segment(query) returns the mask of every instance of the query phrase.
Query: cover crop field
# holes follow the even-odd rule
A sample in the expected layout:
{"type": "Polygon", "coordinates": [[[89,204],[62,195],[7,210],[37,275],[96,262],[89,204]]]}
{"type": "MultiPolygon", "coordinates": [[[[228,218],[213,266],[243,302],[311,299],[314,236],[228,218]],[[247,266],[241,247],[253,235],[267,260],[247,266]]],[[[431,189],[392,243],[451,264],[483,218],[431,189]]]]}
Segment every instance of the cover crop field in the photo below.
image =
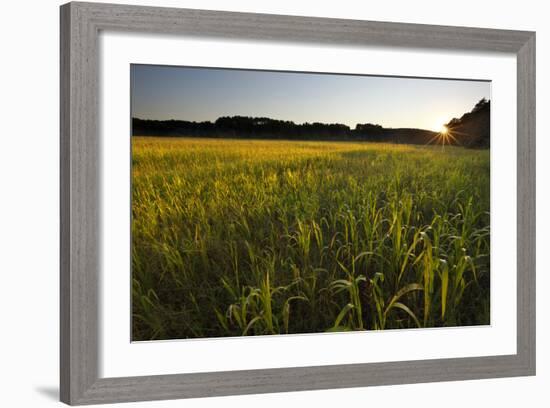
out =
{"type": "Polygon", "coordinates": [[[373,330],[489,324],[490,310],[490,218],[490,180],[489,151],[449,147],[346,142],[132,137],[132,340],[171,339],[357,330],[373,330]]]}

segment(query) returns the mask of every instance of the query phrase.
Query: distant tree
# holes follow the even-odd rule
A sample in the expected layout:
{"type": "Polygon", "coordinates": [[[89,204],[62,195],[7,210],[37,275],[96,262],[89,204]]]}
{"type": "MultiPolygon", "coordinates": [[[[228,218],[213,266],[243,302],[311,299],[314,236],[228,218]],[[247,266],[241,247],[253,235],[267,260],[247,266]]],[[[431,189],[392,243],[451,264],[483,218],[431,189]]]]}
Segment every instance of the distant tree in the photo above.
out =
{"type": "Polygon", "coordinates": [[[489,106],[490,103],[486,98],[482,98],[474,107],[471,112],[472,113],[474,113],[482,110],[489,106]]]}
{"type": "Polygon", "coordinates": [[[482,98],[473,108],[470,112],[464,114],[459,118],[452,118],[446,125],[457,140],[459,144],[466,147],[479,148],[488,148],[490,145],[490,100],[482,98]]]}

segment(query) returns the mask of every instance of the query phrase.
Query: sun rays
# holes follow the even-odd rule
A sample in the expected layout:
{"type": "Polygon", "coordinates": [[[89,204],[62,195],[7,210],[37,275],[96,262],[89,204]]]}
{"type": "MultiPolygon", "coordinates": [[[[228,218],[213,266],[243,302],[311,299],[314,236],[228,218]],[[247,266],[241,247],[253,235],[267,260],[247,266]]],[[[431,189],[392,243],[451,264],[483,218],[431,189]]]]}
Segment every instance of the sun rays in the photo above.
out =
{"type": "Polygon", "coordinates": [[[442,125],[440,131],[425,144],[440,144],[443,148],[447,145],[462,145],[456,136],[464,133],[462,133],[452,129],[446,125],[442,125]]]}

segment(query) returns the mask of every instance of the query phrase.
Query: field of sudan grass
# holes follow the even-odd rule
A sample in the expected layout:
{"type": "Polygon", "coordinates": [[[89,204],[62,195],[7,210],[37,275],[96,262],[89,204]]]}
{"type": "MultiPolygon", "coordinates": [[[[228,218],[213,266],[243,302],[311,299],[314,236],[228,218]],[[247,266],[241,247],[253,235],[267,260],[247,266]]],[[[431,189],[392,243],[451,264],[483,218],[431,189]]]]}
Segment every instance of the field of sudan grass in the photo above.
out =
{"type": "Polygon", "coordinates": [[[133,341],[231,336],[474,325],[489,324],[490,296],[489,151],[452,147],[343,142],[289,141],[132,137],[132,337],[133,341]]]}

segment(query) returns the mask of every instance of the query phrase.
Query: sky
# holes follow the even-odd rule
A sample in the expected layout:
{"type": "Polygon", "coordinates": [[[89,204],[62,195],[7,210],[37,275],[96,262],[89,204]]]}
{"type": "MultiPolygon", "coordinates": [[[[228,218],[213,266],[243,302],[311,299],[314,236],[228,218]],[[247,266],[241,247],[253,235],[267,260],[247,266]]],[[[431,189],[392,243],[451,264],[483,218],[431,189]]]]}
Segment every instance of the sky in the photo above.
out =
{"type": "Polygon", "coordinates": [[[422,128],[437,131],[451,119],[471,110],[481,98],[490,99],[490,82],[353,75],[286,72],[144,65],[131,64],[131,77],[132,117],[159,120],[171,119],[195,121],[215,121],[218,117],[235,115],[261,117],[293,121],[299,124],[306,122],[342,123],[354,128],[357,123],[371,123],[393,128],[404,127],[422,128]]]}

